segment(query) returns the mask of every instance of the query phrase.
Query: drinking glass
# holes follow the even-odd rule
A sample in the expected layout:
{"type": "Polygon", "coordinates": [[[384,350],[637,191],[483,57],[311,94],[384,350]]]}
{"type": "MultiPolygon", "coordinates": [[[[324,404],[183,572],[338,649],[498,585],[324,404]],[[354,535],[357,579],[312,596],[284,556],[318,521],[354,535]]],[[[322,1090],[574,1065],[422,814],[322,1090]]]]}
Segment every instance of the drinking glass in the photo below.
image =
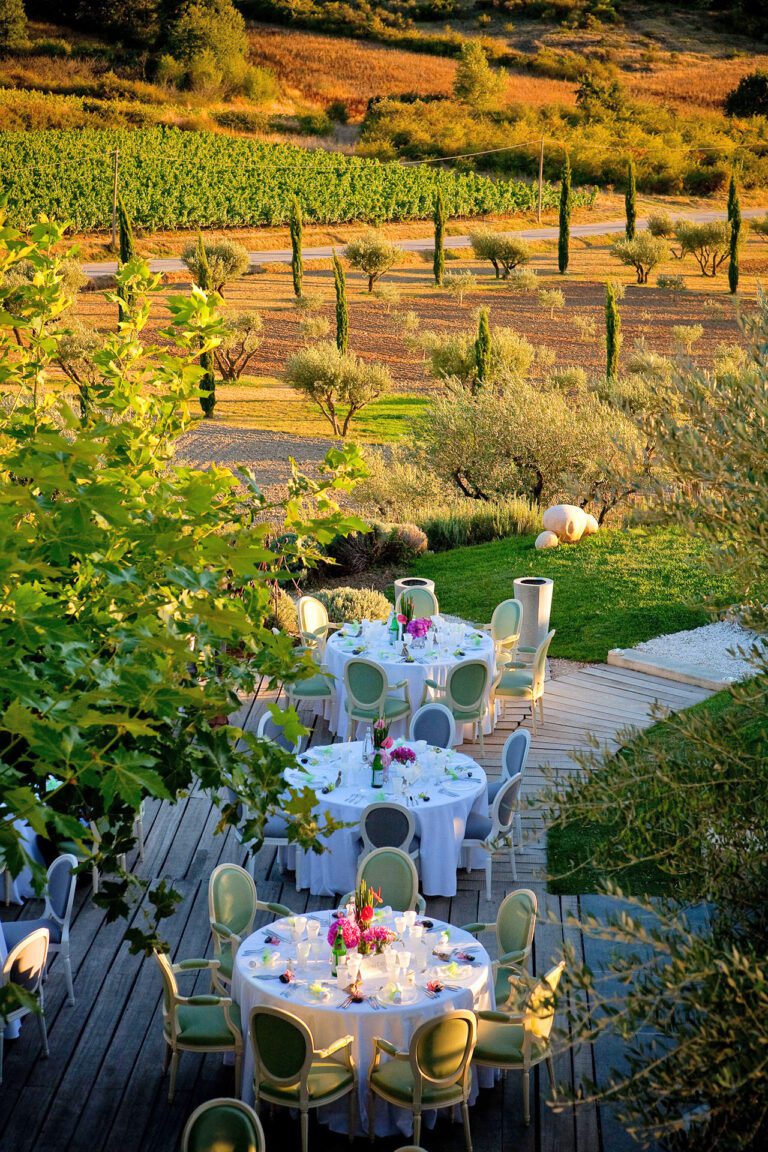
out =
{"type": "Polygon", "coordinates": [[[403,978],[404,978],[410,966],[412,959],[412,952],[404,950],[398,954],[398,960],[403,978]]]}
{"type": "Polygon", "coordinates": [[[339,987],[343,989],[347,987],[350,982],[349,975],[349,969],[348,960],[345,956],[339,959],[337,966],[337,980],[339,987]]]}
{"type": "Polygon", "coordinates": [[[394,951],[390,948],[384,952],[385,965],[387,973],[391,977],[395,975],[398,967],[398,952],[394,951]]]}
{"type": "Polygon", "coordinates": [[[415,924],[417,913],[413,910],[408,910],[403,913],[403,918],[409,931],[412,929],[415,924]]]}
{"type": "Polygon", "coordinates": [[[395,925],[395,930],[397,931],[398,935],[402,937],[405,932],[407,924],[406,917],[404,915],[395,917],[394,921],[395,925]]]}
{"type": "Polygon", "coordinates": [[[319,935],[321,926],[318,920],[312,919],[308,919],[306,926],[306,930],[307,936],[310,941],[313,941],[317,939],[319,935]]]}
{"type": "Polygon", "coordinates": [[[307,925],[307,917],[303,916],[298,916],[294,918],[294,933],[295,939],[299,940],[304,935],[307,925]]]}
{"type": "Polygon", "coordinates": [[[305,940],[298,943],[296,948],[298,961],[300,965],[304,966],[308,963],[309,959],[310,948],[311,946],[309,941],[305,940]]]}
{"type": "Polygon", "coordinates": [[[424,925],[414,924],[409,928],[409,935],[412,941],[420,942],[424,934],[424,925]]]}

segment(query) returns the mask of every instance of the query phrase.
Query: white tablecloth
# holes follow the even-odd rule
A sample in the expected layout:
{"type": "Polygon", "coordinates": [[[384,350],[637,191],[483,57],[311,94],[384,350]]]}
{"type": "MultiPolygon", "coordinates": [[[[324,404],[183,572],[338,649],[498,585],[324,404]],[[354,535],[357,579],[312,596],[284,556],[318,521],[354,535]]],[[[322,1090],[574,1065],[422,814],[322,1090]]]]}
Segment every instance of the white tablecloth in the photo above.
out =
{"type": "MultiPolygon", "coordinates": [[[[282,958],[295,956],[295,944],[282,944],[267,949],[264,942],[271,929],[287,939],[292,935],[284,919],[249,936],[239,948],[233,974],[233,997],[240,1005],[246,1043],[242,1095],[247,1102],[253,1102],[253,1056],[248,1036],[248,1019],[254,1006],[277,1006],[299,1016],[311,1029],[316,1048],[323,1048],[345,1034],[353,1035],[353,1056],[359,1079],[358,1112],[361,1133],[367,1132],[367,1074],[373,1058],[373,1036],[380,1036],[405,1050],[416,1028],[429,1019],[457,1009],[487,1010],[495,1008],[489,957],[480,945],[472,953],[478,958],[456,992],[446,989],[433,1001],[423,991],[426,976],[417,976],[417,1002],[374,1010],[367,1002],[340,1009],[341,994],[333,990],[330,1003],[303,1003],[307,982],[330,979],[330,950],[326,942],[331,913],[316,913],[322,925],[316,950],[322,958],[303,968],[296,967],[297,985],[285,986],[275,979],[259,979],[265,969],[261,959],[265,951],[280,953],[281,961],[271,972],[283,970],[282,958]]],[[[380,1099],[376,1103],[376,1136],[412,1133],[412,1120],[410,1112],[390,1106],[380,1099]]],[[[347,1133],[347,1101],[343,1099],[318,1111],[318,1119],[337,1132],[347,1133]]],[[[388,982],[381,957],[363,968],[365,994],[373,994],[388,982]]],[[[474,1069],[471,1103],[476,1097],[479,1086],[493,1085],[493,1070],[474,1069]]],[[[477,945],[472,937],[458,929],[450,927],[450,945],[477,945]]],[[[434,921],[436,934],[445,925],[434,921]]],[[[424,1117],[433,1123],[434,1113],[424,1117]]],[[[430,965],[439,962],[430,956],[430,965]]]]}
{"type": "MultiPolygon", "coordinates": [[[[371,660],[382,666],[391,685],[407,680],[413,711],[421,705],[426,679],[432,679],[441,685],[445,684],[449,669],[460,662],[472,659],[482,659],[489,667],[489,684],[495,672],[495,651],[493,642],[489,635],[467,627],[467,636],[460,649],[452,648],[443,653],[428,642],[424,649],[410,648],[416,660],[409,664],[401,654],[402,647],[394,647],[376,640],[364,647],[362,639],[354,640],[338,632],[331,636],[326,646],[324,662],[335,678],[335,696],[333,702],[323,705],[323,714],[331,730],[344,740],[348,734],[348,719],[345,706],[344,667],[350,659],[359,658],[371,660]]],[[[406,736],[409,717],[393,722],[390,729],[391,736],[406,736]]],[[[472,737],[472,725],[458,726],[457,745],[472,737]]],[[[483,733],[488,734],[491,730],[490,716],[486,710],[483,733]]],[[[358,724],[355,736],[363,737],[365,725],[358,724]]]]}
{"type": "MultiPolygon", "coordinates": [[[[34,894],[31,869],[25,866],[18,876],[12,878],[10,889],[11,899],[14,903],[22,904],[25,899],[31,898],[34,894]]],[[[38,863],[45,867],[45,862],[37,847],[36,834],[26,821],[18,820],[13,823],[15,828],[20,831],[23,844],[28,855],[38,863]]],[[[4,877],[0,883],[0,893],[4,900],[4,877]]]]}
{"type": "MultiPolygon", "coordinates": [[[[363,743],[354,742],[313,749],[300,758],[311,774],[311,784],[319,795],[318,816],[326,812],[336,819],[355,826],[338,830],[325,840],[327,851],[321,854],[289,849],[283,862],[296,870],[298,888],[308,888],[313,895],[331,895],[351,891],[355,886],[358,858],[361,849],[359,825],[363,809],[377,800],[404,803],[412,809],[421,843],[420,856],[416,862],[420,875],[420,891],[429,896],[454,896],[457,890],[457,873],[467,818],[472,811],[487,815],[487,784],[484,770],[467,756],[457,752],[429,749],[424,742],[407,743],[418,755],[419,774],[402,795],[400,769],[392,764],[389,787],[382,789],[370,788],[370,768],[362,761],[363,743]],[[321,795],[321,788],[335,782],[341,770],[342,784],[326,795],[321,795]]],[[[308,781],[302,773],[288,773],[289,783],[297,785],[308,781]]],[[[414,780],[414,766],[405,768],[406,780],[414,780]]]]}

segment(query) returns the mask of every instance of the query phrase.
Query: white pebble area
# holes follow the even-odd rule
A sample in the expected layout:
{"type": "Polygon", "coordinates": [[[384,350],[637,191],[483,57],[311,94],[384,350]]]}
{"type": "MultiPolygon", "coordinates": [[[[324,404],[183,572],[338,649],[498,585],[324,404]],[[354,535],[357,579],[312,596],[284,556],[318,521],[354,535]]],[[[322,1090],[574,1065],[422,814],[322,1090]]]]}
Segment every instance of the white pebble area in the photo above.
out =
{"type": "Polygon", "coordinates": [[[698,667],[702,673],[715,679],[739,681],[755,674],[755,668],[748,660],[739,655],[737,649],[748,651],[756,646],[768,646],[766,639],[734,623],[722,621],[694,629],[660,636],[634,646],[633,651],[655,658],[673,660],[680,665],[698,667]]]}

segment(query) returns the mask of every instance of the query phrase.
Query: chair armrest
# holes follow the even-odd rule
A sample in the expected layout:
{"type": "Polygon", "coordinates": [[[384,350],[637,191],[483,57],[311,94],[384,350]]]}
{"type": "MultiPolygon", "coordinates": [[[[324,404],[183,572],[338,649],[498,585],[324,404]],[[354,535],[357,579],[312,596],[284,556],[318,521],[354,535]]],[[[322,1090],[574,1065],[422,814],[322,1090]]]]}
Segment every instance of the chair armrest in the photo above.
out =
{"type": "Polygon", "coordinates": [[[461,926],[461,930],[473,934],[489,930],[490,929],[495,928],[495,924],[488,925],[484,923],[474,922],[461,926]]]}
{"type": "Polygon", "coordinates": [[[477,1019],[485,1021],[503,1024],[524,1024],[525,1018],[522,1014],[505,1013],[500,1011],[481,1011],[476,1013],[477,1019]]]}
{"type": "Polygon", "coordinates": [[[417,894],[416,899],[416,911],[422,916],[426,911],[426,902],[424,898],[421,894],[417,894]]]}
{"type": "Polygon", "coordinates": [[[219,922],[211,920],[210,924],[211,930],[215,935],[222,937],[231,942],[237,941],[239,945],[241,938],[234,933],[225,925],[219,922]]]}
{"type": "Polygon", "coordinates": [[[496,963],[501,966],[522,963],[530,956],[530,948],[520,950],[512,951],[501,955],[497,958],[496,963]]]}
{"type": "Polygon", "coordinates": [[[354,1037],[349,1034],[338,1039],[326,1048],[319,1050],[315,1050],[314,1055],[321,1058],[325,1058],[329,1057],[338,1051],[352,1044],[354,1037]]]}
{"type": "Polygon", "coordinates": [[[214,959],[192,958],[180,962],[172,966],[172,971],[176,974],[192,971],[196,971],[208,969],[214,970],[220,968],[220,962],[214,959]]]}
{"type": "Polygon", "coordinates": [[[185,1001],[187,1005],[202,1006],[230,1006],[232,1003],[232,999],[228,997],[223,997],[208,994],[210,995],[196,995],[191,997],[187,997],[185,1001]]]}
{"type": "Polygon", "coordinates": [[[386,1053],[390,1056],[396,1059],[408,1059],[408,1053],[398,1050],[396,1046],[384,1038],[377,1036],[373,1038],[374,1051],[378,1049],[386,1053]]]}
{"type": "Polygon", "coordinates": [[[407,686],[409,681],[406,679],[394,684],[388,684],[387,686],[389,691],[394,691],[407,686]]]}
{"type": "Polygon", "coordinates": [[[341,897],[337,908],[345,908],[348,903],[354,900],[356,892],[352,891],[341,897]]]}
{"type": "Polygon", "coordinates": [[[257,900],[256,907],[258,910],[271,912],[274,916],[285,917],[294,916],[294,913],[288,907],[278,903],[268,902],[257,900]]]}
{"type": "Polygon", "coordinates": [[[435,691],[446,693],[446,688],[438,684],[437,682],[430,678],[425,678],[425,685],[431,688],[435,691]]]}

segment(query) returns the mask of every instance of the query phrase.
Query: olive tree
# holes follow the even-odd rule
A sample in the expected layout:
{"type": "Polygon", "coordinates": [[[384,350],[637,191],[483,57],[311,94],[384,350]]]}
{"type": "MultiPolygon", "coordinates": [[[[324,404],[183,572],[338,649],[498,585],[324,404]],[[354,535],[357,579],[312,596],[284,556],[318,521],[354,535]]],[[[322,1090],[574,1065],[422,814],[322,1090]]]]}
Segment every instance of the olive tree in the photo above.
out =
{"type": "Polygon", "coordinates": [[[220,342],[214,351],[215,361],[224,381],[237,381],[250,365],[262,343],[261,332],[264,325],[259,313],[240,313],[232,316],[224,316],[220,342]]]}
{"type": "Polygon", "coordinates": [[[675,225],[675,237],[680,247],[679,252],[680,258],[689,254],[693,256],[700,268],[702,275],[715,278],[720,267],[728,258],[730,253],[731,225],[729,221],[718,221],[707,223],[700,223],[680,221],[675,225]]]}
{"type": "Polygon", "coordinates": [[[470,232],[470,243],[476,259],[489,261],[493,267],[497,279],[503,276],[506,280],[514,269],[529,262],[531,257],[530,247],[525,241],[484,227],[470,232]]]}
{"type": "MultiPolygon", "coordinates": [[[[458,332],[426,331],[417,336],[418,343],[427,358],[427,369],[432,376],[439,380],[454,379],[473,391],[478,386],[477,330],[469,328],[458,332]]],[[[523,336],[510,327],[493,327],[489,332],[489,347],[482,380],[487,384],[527,378],[537,354],[537,349],[523,336]]]]}
{"type": "MultiPolygon", "coordinates": [[[[244,246],[234,241],[224,240],[216,242],[203,244],[205,254],[210,272],[212,289],[223,297],[226,284],[244,274],[249,266],[249,256],[244,246]]],[[[198,244],[190,244],[185,247],[182,258],[197,284],[201,284],[201,276],[203,272],[198,244]]]]}
{"type": "Polygon", "coordinates": [[[351,242],[346,248],[346,255],[351,267],[363,271],[368,278],[368,292],[371,293],[376,282],[397,263],[403,255],[403,249],[391,242],[381,233],[370,229],[364,236],[351,242]]]}
{"type": "Polygon", "coordinates": [[[615,241],[611,248],[611,254],[623,264],[630,266],[636,270],[637,284],[647,284],[649,274],[653,268],[669,259],[671,254],[669,246],[663,237],[655,236],[647,231],[636,233],[633,239],[622,239],[615,241]]]}
{"type": "Polygon", "coordinates": [[[294,387],[306,395],[319,409],[331,426],[335,435],[345,438],[353,417],[367,405],[392,389],[392,380],[388,369],[385,365],[367,363],[351,352],[341,353],[335,342],[327,341],[301,350],[293,355],[286,365],[285,378],[294,387]]]}

